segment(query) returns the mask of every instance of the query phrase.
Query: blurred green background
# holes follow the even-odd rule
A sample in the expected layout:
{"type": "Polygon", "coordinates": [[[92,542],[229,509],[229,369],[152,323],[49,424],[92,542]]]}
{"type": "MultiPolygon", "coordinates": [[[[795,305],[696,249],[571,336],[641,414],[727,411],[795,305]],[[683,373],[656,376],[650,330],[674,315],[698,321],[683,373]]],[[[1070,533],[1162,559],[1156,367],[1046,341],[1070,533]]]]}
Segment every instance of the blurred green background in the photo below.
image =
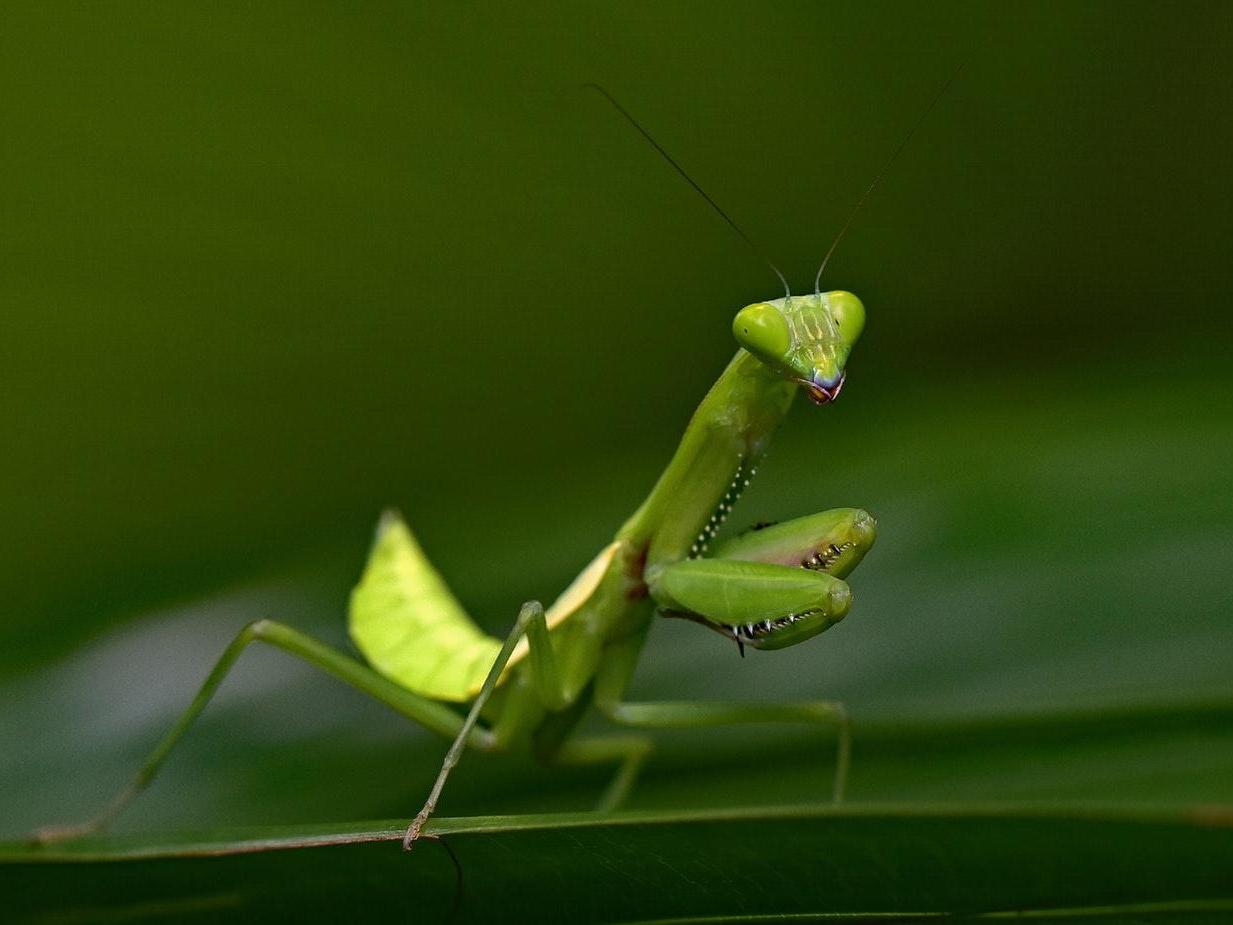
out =
{"type": "MultiPolygon", "coordinates": [[[[272,615],[345,645],[344,606],[380,508],[397,504],[477,619],[500,632],[526,597],[551,598],[635,506],[666,462],[693,407],[733,350],[728,320],[740,305],[778,293],[769,271],[584,83],[600,82],[621,98],[803,290],[853,202],[961,60],[969,62],[862,213],[828,269],[828,284],[860,293],[871,315],[841,403],[796,408],[734,525],[859,504],[880,515],[882,538],[855,578],[856,608],[844,625],[808,647],[736,661],[731,646],[691,625],[658,626],[635,687],[638,696],[844,698],[859,721],[1180,704],[1233,695],[1233,415],[1230,411],[1233,18],[1225,4],[800,3],[722,4],[5,4],[0,22],[0,748],[4,833],[82,815],[122,782],[243,622],[272,615]]],[[[253,652],[129,826],[400,816],[417,806],[442,747],[436,741],[273,652],[253,652]]],[[[858,799],[1059,798],[1233,800],[1233,739],[1225,725],[1167,723],[1040,742],[1007,741],[858,750],[852,794],[858,799]]],[[[666,738],[639,805],[722,802],[798,801],[825,790],[825,755],[794,733],[745,731],[666,738]]],[[[584,806],[602,773],[541,774],[517,758],[465,763],[445,812],[584,806]]]]}

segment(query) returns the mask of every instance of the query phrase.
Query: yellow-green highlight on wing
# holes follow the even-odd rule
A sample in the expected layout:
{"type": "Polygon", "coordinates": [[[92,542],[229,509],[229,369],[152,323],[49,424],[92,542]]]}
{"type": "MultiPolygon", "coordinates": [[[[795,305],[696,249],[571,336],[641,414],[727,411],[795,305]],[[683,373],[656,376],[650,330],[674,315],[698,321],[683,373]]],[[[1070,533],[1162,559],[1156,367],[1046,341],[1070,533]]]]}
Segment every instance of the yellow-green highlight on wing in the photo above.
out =
{"type": "Polygon", "coordinates": [[[481,683],[502,644],[481,631],[463,609],[399,515],[388,511],[381,519],[365,573],[350,597],[349,632],[356,645],[375,669],[418,694],[458,703],[470,699],[472,687],[481,683]]]}

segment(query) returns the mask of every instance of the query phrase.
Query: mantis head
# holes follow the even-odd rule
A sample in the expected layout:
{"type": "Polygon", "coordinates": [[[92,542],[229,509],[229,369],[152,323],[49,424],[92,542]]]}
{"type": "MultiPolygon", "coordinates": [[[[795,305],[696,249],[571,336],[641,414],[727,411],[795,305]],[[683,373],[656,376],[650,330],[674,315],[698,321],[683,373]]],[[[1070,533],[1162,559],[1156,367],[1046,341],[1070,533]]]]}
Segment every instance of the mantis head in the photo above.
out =
{"type": "Polygon", "coordinates": [[[739,312],[733,322],[733,333],[742,347],[776,373],[801,385],[815,404],[826,404],[838,396],[845,380],[847,359],[864,326],[865,310],[860,300],[850,292],[838,290],[814,295],[787,297],[749,305],[739,312]]]}

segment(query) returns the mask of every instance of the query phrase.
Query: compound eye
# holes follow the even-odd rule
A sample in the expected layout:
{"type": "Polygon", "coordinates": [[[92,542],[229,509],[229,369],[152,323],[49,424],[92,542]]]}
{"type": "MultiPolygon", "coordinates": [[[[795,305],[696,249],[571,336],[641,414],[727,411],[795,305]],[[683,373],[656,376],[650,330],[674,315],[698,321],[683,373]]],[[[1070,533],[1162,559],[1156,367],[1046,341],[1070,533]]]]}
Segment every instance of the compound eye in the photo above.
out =
{"type": "Polygon", "coordinates": [[[773,364],[782,363],[790,351],[792,344],[792,337],[787,321],[778,309],[767,303],[756,303],[742,309],[733,321],[733,334],[740,345],[760,359],[773,364]]]}
{"type": "Polygon", "coordinates": [[[853,345],[861,335],[865,322],[865,310],[863,304],[854,294],[844,291],[835,291],[828,294],[828,305],[841,339],[849,346],[853,345]]]}

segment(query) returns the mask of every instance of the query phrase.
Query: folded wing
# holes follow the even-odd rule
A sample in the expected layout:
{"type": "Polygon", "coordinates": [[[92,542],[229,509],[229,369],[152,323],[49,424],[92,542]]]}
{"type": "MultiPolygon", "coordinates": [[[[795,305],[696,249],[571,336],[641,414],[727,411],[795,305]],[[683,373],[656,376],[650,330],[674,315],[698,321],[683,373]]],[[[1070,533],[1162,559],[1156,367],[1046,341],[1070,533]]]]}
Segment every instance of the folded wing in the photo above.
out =
{"type": "Polygon", "coordinates": [[[400,516],[389,511],[382,517],[364,574],[351,596],[349,619],[350,637],[374,668],[411,691],[439,700],[458,702],[468,700],[492,666],[502,643],[483,632],[467,615],[400,516]]]}

